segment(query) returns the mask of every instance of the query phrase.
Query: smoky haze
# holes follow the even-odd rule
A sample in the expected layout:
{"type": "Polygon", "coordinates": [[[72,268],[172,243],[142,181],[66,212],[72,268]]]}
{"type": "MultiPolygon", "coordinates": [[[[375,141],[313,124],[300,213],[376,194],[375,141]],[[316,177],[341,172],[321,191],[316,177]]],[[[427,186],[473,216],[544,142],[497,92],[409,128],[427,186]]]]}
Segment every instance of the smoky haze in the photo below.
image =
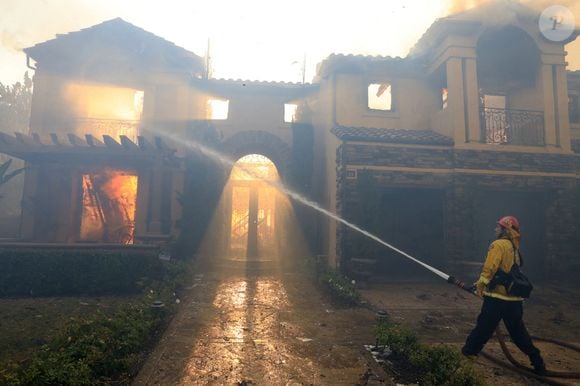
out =
{"type": "MultiPolygon", "coordinates": [[[[289,42],[277,41],[275,47],[252,47],[266,42],[263,38],[255,37],[255,41],[245,41],[232,48],[223,47],[240,59],[236,65],[243,62],[242,58],[248,61],[265,62],[258,55],[274,57],[294,53],[295,58],[288,61],[286,69],[282,59],[272,62],[271,67],[279,67],[279,71],[288,71],[291,61],[295,64],[292,68],[297,76],[290,81],[298,81],[303,54],[309,49],[300,44],[315,45],[319,56],[311,55],[306,58],[306,81],[310,80],[317,62],[330,53],[377,55],[405,55],[434,19],[457,13],[494,0],[481,1],[471,0],[463,1],[441,0],[441,7],[429,9],[429,14],[419,15],[410,23],[403,23],[409,16],[409,9],[416,5],[411,1],[394,1],[390,12],[379,22],[373,15],[373,10],[379,10],[378,2],[369,1],[360,4],[361,11],[334,21],[328,34],[312,33],[321,29],[314,27],[324,15],[311,15],[312,12],[328,12],[328,8],[316,9],[314,5],[300,5],[303,9],[286,14],[295,17],[304,17],[304,24],[290,33],[289,42]],[[361,23],[374,26],[363,37],[356,27],[361,23]],[[385,40],[384,36],[389,36],[391,25],[396,25],[398,30],[397,39],[385,40]],[[344,22],[354,27],[346,34],[344,30],[344,22]],[[364,9],[368,9],[368,18],[364,18],[364,9]]],[[[204,57],[209,31],[202,40],[197,36],[189,36],[180,29],[176,35],[174,26],[165,30],[162,24],[152,27],[146,24],[147,16],[142,10],[152,13],[153,8],[150,4],[128,1],[118,2],[106,0],[98,2],[86,0],[58,0],[44,1],[0,0],[1,7],[0,20],[0,83],[10,83],[22,80],[23,73],[27,70],[25,58],[22,49],[54,38],[55,34],[73,32],[117,17],[121,17],[136,25],[175,43],[204,57]],[[197,38],[195,43],[188,44],[186,39],[197,38]]],[[[205,23],[189,35],[200,35],[200,31],[212,29],[211,21],[202,21],[199,15],[200,11],[189,5],[179,5],[185,8],[180,12],[176,3],[168,1],[165,10],[172,8],[174,12],[183,14],[171,16],[174,23],[186,27],[189,20],[183,15],[190,15],[196,23],[205,23]]],[[[223,18],[241,23],[233,25],[234,30],[250,23],[267,22],[264,28],[270,28],[274,35],[276,26],[270,20],[261,16],[253,21],[248,18],[259,12],[251,9],[242,14],[243,7],[232,5],[226,1],[223,5],[225,9],[240,13],[237,18],[224,14],[223,18]]],[[[574,0],[551,1],[541,0],[522,0],[521,3],[540,12],[548,6],[556,4],[568,7],[576,17],[576,24],[580,24],[580,1],[574,0]]],[[[567,45],[569,69],[580,70],[580,41],[567,45]]],[[[214,58],[216,67],[228,59],[220,59],[216,45],[212,43],[216,53],[214,58]]],[[[288,80],[278,76],[272,70],[273,80],[288,80]]],[[[260,73],[260,65],[256,64],[253,74],[260,73]]],[[[218,77],[240,77],[219,73],[218,77]]],[[[221,23],[217,28],[224,29],[227,24],[221,23]]],[[[206,11],[208,18],[221,16],[210,14],[206,11]]],[[[265,80],[250,76],[245,79],[265,80]]],[[[433,3],[425,0],[425,5],[433,3]]],[[[169,14],[162,17],[170,18],[169,14]]]]}
{"type": "MultiPolygon", "coordinates": [[[[540,13],[548,7],[555,5],[560,5],[568,8],[575,17],[576,28],[580,30],[580,1],[576,0],[524,0],[519,2],[521,4],[531,8],[540,13]]],[[[475,7],[492,3],[518,3],[518,1],[506,0],[450,0],[447,12],[449,16],[466,11],[475,7]]],[[[575,39],[577,40],[566,46],[567,55],[566,59],[568,63],[568,69],[573,70],[580,70],[580,38],[575,39]]],[[[509,24],[513,16],[507,15],[496,14],[489,15],[483,19],[488,23],[501,24],[509,24]]]]}

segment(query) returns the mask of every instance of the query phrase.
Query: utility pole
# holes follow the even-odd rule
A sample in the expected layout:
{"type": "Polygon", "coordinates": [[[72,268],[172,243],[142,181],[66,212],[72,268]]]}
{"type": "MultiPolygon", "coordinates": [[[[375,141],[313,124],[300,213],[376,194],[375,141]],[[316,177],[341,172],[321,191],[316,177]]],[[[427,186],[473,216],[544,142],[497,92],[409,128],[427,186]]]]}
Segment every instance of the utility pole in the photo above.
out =
{"type": "Polygon", "coordinates": [[[303,56],[302,73],[302,83],[304,86],[305,82],[306,64],[306,55],[305,51],[303,56]]]}
{"type": "Polygon", "coordinates": [[[208,38],[207,44],[207,48],[205,58],[205,73],[204,75],[205,79],[210,79],[211,75],[212,75],[211,66],[210,44],[210,38],[208,38]]]}

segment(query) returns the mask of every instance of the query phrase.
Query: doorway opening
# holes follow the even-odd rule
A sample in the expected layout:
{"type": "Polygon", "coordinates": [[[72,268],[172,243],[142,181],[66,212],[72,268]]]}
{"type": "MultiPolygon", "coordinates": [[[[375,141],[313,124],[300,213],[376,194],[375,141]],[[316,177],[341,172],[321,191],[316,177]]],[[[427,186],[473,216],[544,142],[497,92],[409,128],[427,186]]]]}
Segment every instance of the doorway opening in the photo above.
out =
{"type": "Polygon", "coordinates": [[[282,205],[284,198],[272,184],[279,182],[280,178],[276,167],[272,161],[263,155],[255,154],[250,154],[239,159],[233,167],[226,188],[226,197],[229,202],[226,206],[226,221],[229,227],[226,233],[228,237],[227,244],[229,257],[236,259],[261,260],[270,259],[276,256],[278,248],[277,239],[275,234],[279,220],[280,205],[282,205]]]}

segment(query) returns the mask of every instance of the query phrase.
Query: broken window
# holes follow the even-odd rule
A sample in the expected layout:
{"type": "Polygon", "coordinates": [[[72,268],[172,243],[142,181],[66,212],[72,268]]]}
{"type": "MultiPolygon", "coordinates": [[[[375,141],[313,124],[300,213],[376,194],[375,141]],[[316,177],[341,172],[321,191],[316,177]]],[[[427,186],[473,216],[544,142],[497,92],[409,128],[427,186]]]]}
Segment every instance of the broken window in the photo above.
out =
{"type": "Polygon", "coordinates": [[[127,244],[132,244],[134,239],[135,215],[138,176],[119,170],[106,169],[100,172],[82,175],[82,205],[80,235],[80,241],[127,244]]]}
{"type": "Polygon", "coordinates": [[[288,104],[284,104],[284,122],[287,123],[292,123],[296,121],[297,104],[293,104],[287,103],[288,104]]]}
{"type": "Polygon", "coordinates": [[[580,124],[580,95],[570,95],[569,98],[569,115],[570,123],[579,124],[580,124]]]}
{"type": "Polygon", "coordinates": [[[392,110],[392,94],[391,96],[392,89],[391,84],[387,83],[373,83],[368,86],[368,108],[372,110],[377,110],[388,111],[392,110]]]}
{"type": "Polygon", "coordinates": [[[213,120],[224,120],[228,119],[229,100],[216,99],[210,99],[207,103],[207,115],[208,119],[213,120]]]}
{"type": "Polygon", "coordinates": [[[441,90],[441,95],[442,109],[446,109],[448,105],[448,89],[445,87],[444,86],[441,90]]]}
{"type": "Polygon", "coordinates": [[[123,134],[133,141],[137,141],[139,122],[142,116],[143,108],[144,91],[135,89],[84,83],[71,83],[66,86],[64,93],[65,99],[75,115],[75,133],[80,135],[87,134],[106,134],[116,138],[123,134]]]}

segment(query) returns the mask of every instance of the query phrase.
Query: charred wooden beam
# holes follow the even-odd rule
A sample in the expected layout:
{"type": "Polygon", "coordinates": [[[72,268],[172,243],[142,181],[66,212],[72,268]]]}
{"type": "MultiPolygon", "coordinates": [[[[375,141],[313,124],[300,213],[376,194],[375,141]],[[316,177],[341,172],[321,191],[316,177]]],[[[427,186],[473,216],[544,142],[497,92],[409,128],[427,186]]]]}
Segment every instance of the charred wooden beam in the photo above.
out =
{"type": "Polygon", "coordinates": [[[51,141],[37,133],[32,133],[32,137],[34,141],[37,145],[43,146],[47,146],[52,145],[52,141],[51,141]]]}
{"type": "Polygon", "coordinates": [[[69,141],[73,146],[82,147],[87,147],[88,145],[86,141],[72,133],[68,133],[67,136],[69,141]]]}
{"type": "Polygon", "coordinates": [[[0,141],[6,144],[7,145],[12,145],[10,146],[16,145],[20,144],[19,143],[16,138],[6,133],[0,132],[0,141]]]}
{"type": "Polygon", "coordinates": [[[109,135],[103,135],[103,139],[106,146],[110,148],[121,148],[122,146],[121,144],[116,141],[109,135]]]}
{"type": "Polygon", "coordinates": [[[85,137],[88,144],[92,147],[105,147],[105,144],[92,135],[90,134],[86,134],[85,137]]]}
{"type": "Polygon", "coordinates": [[[53,145],[58,146],[65,146],[65,144],[61,142],[57,134],[55,133],[50,133],[50,137],[53,144],[53,145]]]}
{"type": "Polygon", "coordinates": [[[34,146],[38,146],[38,145],[34,140],[33,138],[29,136],[22,133],[15,133],[15,135],[18,141],[23,144],[26,145],[34,146]]]}
{"type": "Polygon", "coordinates": [[[143,150],[153,150],[154,148],[154,146],[146,138],[142,136],[138,136],[138,141],[139,147],[143,150]]]}
{"type": "Polygon", "coordinates": [[[120,135],[120,138],[122,146],[128,150],[139,150],[139,147],[126,136],[124,135],[120,135]]]}

